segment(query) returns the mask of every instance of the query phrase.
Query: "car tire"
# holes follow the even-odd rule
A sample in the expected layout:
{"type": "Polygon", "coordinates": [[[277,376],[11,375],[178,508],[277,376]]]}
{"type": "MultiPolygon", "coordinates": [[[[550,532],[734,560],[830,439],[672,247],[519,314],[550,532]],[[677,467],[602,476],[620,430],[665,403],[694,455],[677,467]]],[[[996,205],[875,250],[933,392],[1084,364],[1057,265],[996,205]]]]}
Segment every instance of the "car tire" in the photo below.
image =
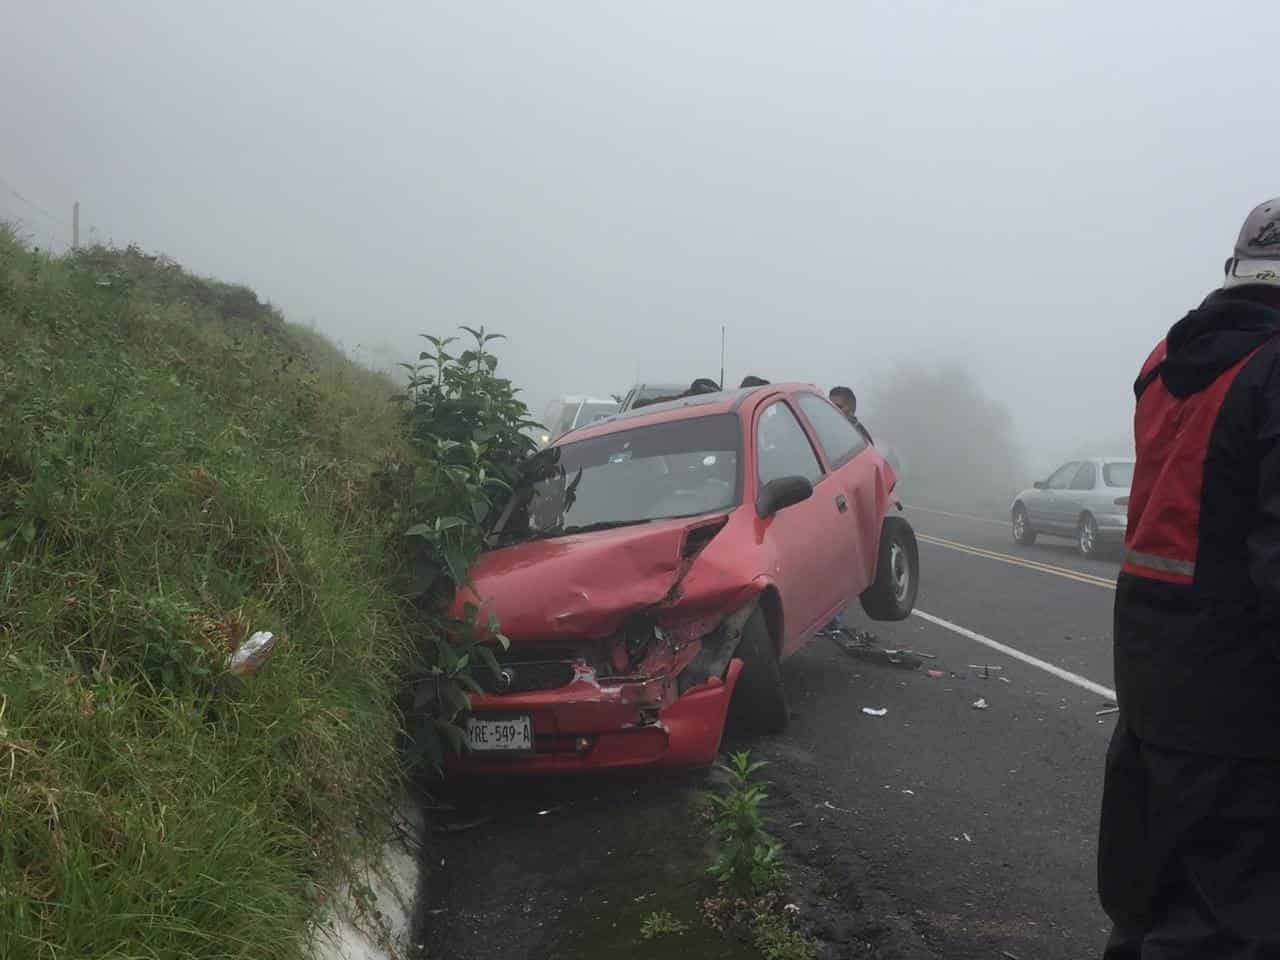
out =
{"type": "Polygon", "coordinates": [[[877,621],[898,621],[906,619],[913,610],[919,587],[919,556],[917,540],[911,525],[901,518],[891,517],[884,520],[879,547],[876,580],[860,597],[862,608],[868,616],[877,621]]]}
{"type": "Polygon", "coordinates": [[[1037,541],[1037,531],[1032,528],[1025,507],[1020,504],[1014,508],[1011,519],[1013,539],[1018,545],[1031,546],[1037,541]]]}
{"type": "Polygon", "coordinates": [[[1081,517],[1077,529],[1077,545],[1082,556],[1092,559],[1099,555],[1101,547],[1097,523],[1091,514],[1086,513],[1081,517]]]}
{"type": "Polygon", "coordinates": [[[785,730],[789,716],[785,691],[782,681],[777,647],[762,613],[757,609],[744,625],[742,638],[735,654],[744,663],[729,705],[728,726],[733,733],[773,734],[785,730]]]}

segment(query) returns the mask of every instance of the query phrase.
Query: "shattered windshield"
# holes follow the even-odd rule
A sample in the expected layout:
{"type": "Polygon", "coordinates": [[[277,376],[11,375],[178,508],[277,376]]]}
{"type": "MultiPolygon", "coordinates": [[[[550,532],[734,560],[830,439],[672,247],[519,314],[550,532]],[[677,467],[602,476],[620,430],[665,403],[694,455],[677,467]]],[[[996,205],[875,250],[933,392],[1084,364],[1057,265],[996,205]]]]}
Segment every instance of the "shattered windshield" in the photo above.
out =
{"type": "Polygon", "coordinates": [[[740,501],[741,485],[740,470],[741,433],[739,418],[732,414],[721,414],[639,427],[544,450],[530,459],[523,478],[493,531],[496,542],[503,544],[670,518],[700,515],[733,507],[740,501]]]}

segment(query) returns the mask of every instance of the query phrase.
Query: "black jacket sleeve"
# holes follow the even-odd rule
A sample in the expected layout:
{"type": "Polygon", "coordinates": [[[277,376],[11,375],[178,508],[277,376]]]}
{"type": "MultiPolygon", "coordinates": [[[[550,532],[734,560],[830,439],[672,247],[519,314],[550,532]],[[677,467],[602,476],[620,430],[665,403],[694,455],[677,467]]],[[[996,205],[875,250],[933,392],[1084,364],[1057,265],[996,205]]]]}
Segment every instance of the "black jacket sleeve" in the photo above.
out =
{"type": "Polygon", "coordinates": [[[1273,359],[1270,368],[1255,395],[1253,407],[1254,416],[1253,459],[1257,464],[1257,489],[1256,512],[1247,542],[1250,577],[1272,612],[1280,612],[1280,360],[1273,359]]]}

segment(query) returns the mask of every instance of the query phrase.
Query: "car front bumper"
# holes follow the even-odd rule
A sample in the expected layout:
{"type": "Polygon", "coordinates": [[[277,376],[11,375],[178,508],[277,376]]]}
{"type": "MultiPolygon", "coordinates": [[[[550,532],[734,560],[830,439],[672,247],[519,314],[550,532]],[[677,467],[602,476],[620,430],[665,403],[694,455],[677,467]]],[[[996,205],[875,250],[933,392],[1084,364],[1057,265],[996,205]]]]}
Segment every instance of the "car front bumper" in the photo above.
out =
{"type": "Polygon", "coordinates": [[[478,719],[529,715],[534,737],[534,751],[521,753],[470,751],[447,758],[445,768],[451,775],[560,774],[651,766],[675,768],[704,766],[713,762],[719,749],[730,699],[743,666],[741,659],[731,659],[723,680],[716,676],[678,696],[675,677],[645,678],[605,685],[583,677],[560,689],[513,694],[471,694],[472,714],[478,719]]]}

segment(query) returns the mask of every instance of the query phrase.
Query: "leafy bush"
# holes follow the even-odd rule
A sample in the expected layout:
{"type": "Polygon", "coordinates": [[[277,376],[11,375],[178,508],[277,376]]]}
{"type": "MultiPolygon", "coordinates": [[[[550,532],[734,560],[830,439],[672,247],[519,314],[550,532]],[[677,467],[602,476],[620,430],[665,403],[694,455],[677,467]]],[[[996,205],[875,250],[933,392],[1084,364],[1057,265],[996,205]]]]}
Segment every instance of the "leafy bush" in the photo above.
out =
{"type": "Polygon", "coordinates": [[[409,375],[401,415],[414,460],[390,465],[384,477],[390,491],[397,525],[402,529],[409,577],[404,593],[415,599],[419,634],[432,638],[421,671],[415,676],[412,706],[415,756],[432,769],[440,770],[446,749],[462,750],[462,718],[469,708],[465,692],[480,690],[471,673],[477,662],[498,673],[493,645],[508,645],[496,623],[478,623],[471,607],[462,620],[447,619],[447,609],[457,590],[466,584],[469,568],[485,545],[485,532],[495,507],[506,499],[524,459],[535,447],[527,431],[535,426],[511,382],[497,375],[498,360],[485,347],[502,336],[463,326],[474,343],[457,354],[448,350],[455,339],[424,336],[433,349],[421,353],[417,363],[403,365],[409,375]]]}
{"type": "Polygon", "coordinates": [[[783,879],[779,844],[768,834],[760,807],[767,794],[763,785],[752,782],[755,773],[768,764],[763,761],[752,762],[749,751],[741,751],[730,755],[729,763],[720,766],[731,778],[728,792],[710,797],[713,820],[713,832],[718,848],[714,861],[708,872],[735,897],[748,898],[776,889],[783,879]]]}

